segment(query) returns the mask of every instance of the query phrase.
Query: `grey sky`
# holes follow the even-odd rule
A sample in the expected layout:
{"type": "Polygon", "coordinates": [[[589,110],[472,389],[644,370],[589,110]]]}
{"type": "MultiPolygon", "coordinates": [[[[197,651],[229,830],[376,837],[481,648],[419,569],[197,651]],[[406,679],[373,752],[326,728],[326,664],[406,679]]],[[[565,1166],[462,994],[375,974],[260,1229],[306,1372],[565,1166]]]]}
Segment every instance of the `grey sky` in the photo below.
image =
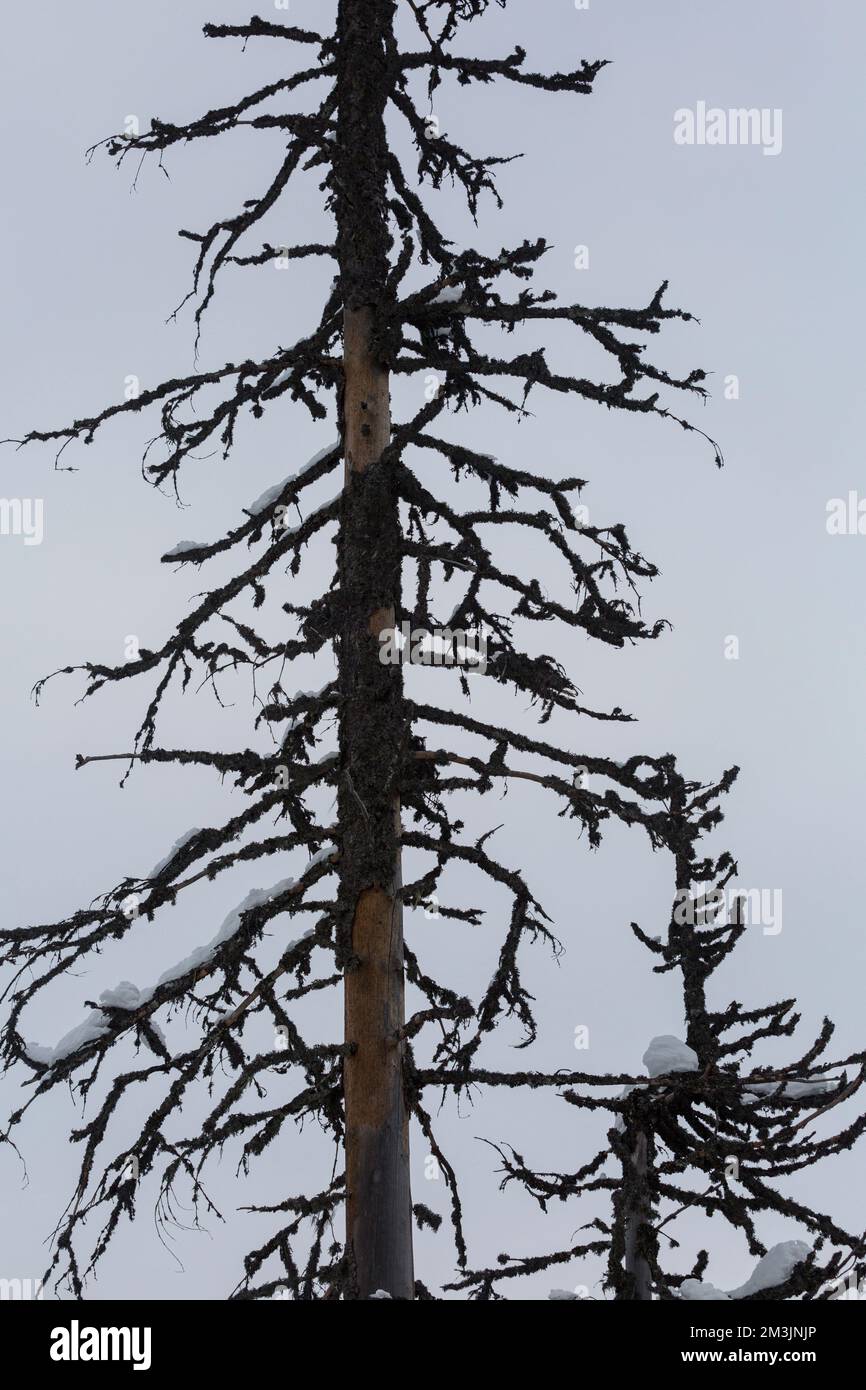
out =
{"type": "MultiPolygon", "coordinates": [[[[712,401],[688,406],[690,418],[722,443],[728,466],[719,474],[702,439],[653,419],[615,417],[586,404],[535,394],[533,419],[520,425],[490,413],[461,425],[467,438],[506,459],[584,476],[593,522],[624,521],[634,545],[663,569],[645,593],[644,613],[671,619],[674,632],[622,654],[575,642],[554,649],[595,708],[620,703],[640,719],[624,729],[553,721],[562,742],[617,757],[673,751],[689,774],[709,780],[734,761],[743,768],[715,843],[736,853],[742,886],[784,889],[784,930],[774,937],[753,930],[715,981],[718,1003],[737,997],[749,1008],[796,994],[803,1013],[802,1052],[828,1013],[838,1023],[836,1054],[862,1046],[862,790],[866,768],[862,706],[864,537],[826,534],[826,501],[866,487],[862,458],[863,50],[866,16],[860,6],[789,0],[593,0],[585,13],[566,0],[513,0],[477,29],[485,52],[525,45],[534,69],[608,56],[593,98],[445,87],[435,100],[442,127],[481,153],[526,152],[500,176],[504,213],[487,204],[475,242],[487,249],[542,235],[554,245],[537,278],[571,300],[641,305],[669,278],[672,300],[702,321],[673,328],[650,350],[665,365],[712,369],[712,401]],[[757,147],[677,147],[673,112],[699,103],[783,110],[783,152],[770,159],[757,147]],[[576,245],[589,245],[590,270],[574,269],[576,245]],[[723,399],[726,375],[739,376],[740,399],[723,399]],[[725,638],[739,638],[739,660],[724,659],[725,638]]],[[[120,397],[130,373],[147,385],[192,368],[191,316],[163,322],[187,290],[192,248],[175,229],[201,229],[266,185],[280,142],[246,132],[170,156],[170,182],[149,162],[131,194],[132,164],[117,174],[102,154],[84,169],[82,150],[135,116],[186,119],[277,77],[287,56],[279,44],[204,41],[202,22],[248,18],[248,0],[42,3],[4,16],[1,435],[58,425],[120,397]]],[[[36,710],[27,693],[42,674],[83,659],[116,663],[128,633],[153,646],[219,570],[175,573],[157,557],[178,540],[217,537],[252,499],[334,437],[283,404],[243,435],[230,463],[208,460],[186,471],[183,512],[143,483],[138,466],[147,427],[121,426],[63,456],[79,473],[53,472],[51,450],[0,453],[0,495],[45,499],[44,544],[2,536],[3,906],[8,925],[53,920],[156,861],[188,826],[218,823],[233,802],[211,775],[143,770],[120,792],[111,765],[73,772],[74,753],[124,750],[151,692],[132,683],[76,709],[77,678],[57,679],[36,710]]],[[[627,922],[659,931],[670,901],[668,865],[636,833],[614,832],[595,856],[582,848],[539,796],[516,794],[473,810],[480,831],[502,821],[497,850],[523,863],[568,949],[558,966],[538,947],[524,962],[543,1028],[531,1058],[538,1066],[636,1071],[649,1038],[683,1029],[675,980],[653,976],[627,922]],[[574,1028],[590,1027],[590,1052],[574,1052],[574,1028]]],[[[518,1192],[498,1193],[494,1156],[475,1136],[513,1142],[537,1167],[574,1168],[596,1151],[603,1127],[556,1100],[495,1096],[439,1118],[449,1154],[463,1171],[474,1260],[558,1248],[597,1209],[559,1206],[544,1219],[518,1192]]],[[[329,1151],[310,1134],[270,1151],[238,1198],[230,1154],[210,1182],[228,1223],[201,1235],[176,1233],[174,1260],[156,1240],[145,1190],[136,1228],[122,1232],[91,1291],[95,1296],[222,1298],[259,1230],[231,1214],[239,1203],[302,1190],[329,1151]]],[[[69,1104],[52,1096],[20,1134],[30,1185],[10,1148],[0,1149],[0,1277],[39,1275],[47,1237],[73,1186],[69,1104]]],[[[278,866],[210,890],[65,982],[28,1015],[30,1036],[49,1044],[84,1016],[84,1000],[125,978],[143,984],[212,932],[250,886],[282,876],[278,866]]],[[[202,343],[202,367],[290,342],[311,322],[331,271],[227,273],[202,343]]],[[[408,931],[465,990],[486,983],[499,945],[494,903],[484,928],[449,931],[414,917],[408,931]]],[[[224,714],[207,693],[170,705],[161,740],[230,747],[248,743],[249,700],[239,684],[224,714]]],[[[858,1155],[799,1177],[793,1190],[851,1227],[863,1227],[858,1155]]],[[[712,1283],[742,1283],[753,1263],[732,1238],[682,1223],[683,1263],[712,1234],[712,1283]]],[[[314,179],[264,232],[272,242],[315,240],[324,228],[314,179]]],[[[418,1275],[433,1287],[452,1272],[446,1228],[419,1238],[418,1275]]],[[[550,1286],[596,1285],[600,1266],[588,1261],[508,1292],[542,1298],[550,1286]]],[[[424,1180],[424,1149],[415,1145],[415,1198],[446,1213],[445,1185],[424,1180]]],[[[325,544],[307,566],[312,583],[327,575],[333,552],[325,544]]],[[[294,22],[316,24],[322,4],[292,0],[294,22]]],[[[524,722],[524,711],[497,694],[484,709],[524,722]]],[[[448,191],[439,197],[459,236],[467,222],[448,191]]],[[[526,553],[527,570],[555,582],[546,558],[526,553]]],[[[3,1113],[18,1102],[9,1077],[0,1090],[3,1113]]],[[[800,1234],[770,1225],[768,1240],[800,1234]]]]}

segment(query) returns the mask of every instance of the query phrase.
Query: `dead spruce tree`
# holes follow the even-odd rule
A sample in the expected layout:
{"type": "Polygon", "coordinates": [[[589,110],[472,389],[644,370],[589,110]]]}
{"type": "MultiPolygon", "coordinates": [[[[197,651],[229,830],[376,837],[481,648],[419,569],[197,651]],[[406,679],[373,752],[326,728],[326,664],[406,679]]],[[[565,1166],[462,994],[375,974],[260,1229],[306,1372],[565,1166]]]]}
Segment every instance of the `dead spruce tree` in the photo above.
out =
{"type": "MultiPolygon", "coordinates": [[[[233,576],[201,596],[161,645],[115,667],[85,663],[86,695],[140,676],[154,684],[133,748],[79,759],[194,765],[211,768],[247,798],[223,823],[185,836],[148,876],[132,876],[63,921],[0,932],[9,977],[4,1062],[28,1069],[31,1093],[3,1133],[8,1143],[32,1103],[63,1085],[93,1106],[71,1138],[83,1147],[78,1185],[58,1227],[49,1274],[78,1296],[124,1216],[133,1217],[140,1179],[157,1174],[159,1220],[171,1220],[177,1184],[189,1182],[196,1213],[214,1211],[202,1177],[207,1160],[236,1143],[244,1169],[294,1123],[316,1119],[335,1143],[335,1165],[316,1191],[252,1209],[273,1214],[274,1232],[248,1255],[234,1296],[312,1298],[431,1297],[413,1270],[408,1133],[415,1120],[449,1185],[459,1290],[495,1299],[502,1280],[606,1250],[616,1298],[674,1290],[658,1264],[656,1212],[663,1197],[724,1212],[757,1245],[751,1213],[774,1203],[764,1180],[850,1141],[806,1141],[789,1113],[801,1105],[780,1090],[749,1103],[721,1031],[754,1021],[753,1037],[790,1031],[789,1007],[708,1012],[702,988],[738,933],[672,926],[658,969],[682,969],[690,1037],[702,1071],[655,1080],[484,1069],[483,1043],[503,1019],[515,1017],[530,1043],[537,1027],[520,968],[526,940],[558,947],[552,924],[520,868],[496,860],[485,836],[473,840],[453,809],[456,797],[529,781],[543,787],[593,848],[610,820],[644,828],[653,849],[671,853],[678,892],[713,875],[695,845],[721,818],[718,803],[736,771],[707,786],[684,780],[671,756],[633,757],[623,765],[406,694],[403,665],[441,655],[465,693],[505,685],[545,723],[557,709],[587,720],[625,721],[624,711],[589,709],[561,663],[520,646],[520,631],[543,621],[618,648],[660,635],[639,613],[637,585],[657,573],[618,524],[591,526],[573,504],[585,484],[501,461],[459,443],[450,418],[483,404],[519,417],[543,390],[692,427],[667,398],[704,395],[703,371],[677,377],[651,361],[646,341],[688,313],[666,306],[664,284],[643,309],[566,306],[531,286],[543,240],[489,254],[449,242],[428,207],[424,188],[454,184],[474,217],[503,157],[477,157],[434,127],[426,106],[441,83],[511,83],[562,94],[590,94],[602,62],[549,76],[528,70],[522,47],[496,60],[461,56],[454,43],[490,0],[339,0],[331,34],[263,20],[204,28],[209,39],[272,40],[288,55],[308,55],[290,74],[182,125],[154,119],[148,132],[105,142],[120,164],[241,130],[282,146],[271,184],[206,229],[181,232],[197,247],[192,288],[197,336],[225,269],[330,258],[337,273],[318,322],[267,355],[177,377],[61,429],[35,430],[19,443],[56,442],[88,442],[115,417],[155,411],[160,427],[142,465],[148,482],[177,493],[184,464],[207,448],[237,456],[240,425],[288,402],[317,421],[336,418],[339,440],[265,495],[217,542],[176,547],[162,561],[189,567],[237,553],[233,576]],[[568,1102],[622,1112],[625,1126],[593,1162],[571,1176],[535,1175],[511,1152],[504,1164],[543,1203],[599,1188],[615,1192],[613,1218],[596,1239],[527,1260],[502,1256],[491,1270],[470,1267],[457,1176],[437,1140],[426,1095],[484,1086],[559,1088],[568,1102]],[[307,860],[270,890],[250,893],[208,943],[147,987],[106,990],[82,1024],[51,1048],[28,1043],[24,1011],[36,995],[181,901],[188,887],[257,860],[307,860]],[[403,907],[429,903],[455,866],[511,898],[488,988],[470,1000],[457,979],[433,979],[403,933],[403,907]],[[159,746],[156,726],[167,693],[199,677],[214,687],[227,670],[270,682],[254,723],[261,746],[231,753],[159,746]],[[331,242],[280,247],[254,241],[258,227],[304,171],[316,171],[335,233],[331,242]],[[569,327],[610,365],[609,380],[564,373],[541,346],[507,353],[508,334],[569,327]],[[688,1163],[710,1172],[723,1155],[742,1155],[746,1196],[681,1194],[674,1179],[688,1163]],[[345,1035],[324,1040],[303,1036],[294,1004],[315,992],[343,988],[345,1035]],[[298,577],[308,545],[329,538],[336,546],[335,581],[315,600],[296,602],[283,576],[298,577]],[[508,559],[515,535],[552,548],[571,585],[558,599],[508,559]],[[320,691],[288,693],[286,666],[331,651],[337,667],[320,691]],[[392,383],[436,376],[439,390],[407,419],[391,419],[392,383]],[[439,475],[483,487],[487,505],[462,509],[439,475]],[[309,489],[343,468],[337,496],[300,514],[309,489]],[[633,1084],[627,1101],[600,1101],[574,1087],[633,1084]],[[296,634],[266,635],[262,615],[275,600],[296,634]],[[133,1143],[114,1141],[121,1109],[143,1116],[133,1143]],[[185,1020],[184,1048],[169,1047],[158,1017],[185,1020]],[[483,663],[453,635],[483,629],[488,636],[483,663]],[[207,1117],[184,1126],[190,1097],[206,1097],[207,1117]],[[462,595],[443,624],[443,590],[456,582],[462,595]],[[282,925],[295,916],[313,924],[290,942],[282,925]],[[397,151],[407,132],[418,160],[413,172],[397,151]],[[600,1176],[611,1153],[623,1163],[621,1177],[600,1176]],[[399,646],[403,624],[427,637],[399,646]],[[418,1005],[406,1019],[404,990],[418,1005]]],[[[477,925],[482,910],[463,901],[437,908],[441,918],[477,925]]],[[[863,1252],[830,1222],[813,1220],[819,1238],[863,1252]]],[[[811,1291],[821,1271],[813,1261],[796,1276],[811,1291]]],[[[809,1079],[814,1049],[789,1074],[809,1079]]]]}

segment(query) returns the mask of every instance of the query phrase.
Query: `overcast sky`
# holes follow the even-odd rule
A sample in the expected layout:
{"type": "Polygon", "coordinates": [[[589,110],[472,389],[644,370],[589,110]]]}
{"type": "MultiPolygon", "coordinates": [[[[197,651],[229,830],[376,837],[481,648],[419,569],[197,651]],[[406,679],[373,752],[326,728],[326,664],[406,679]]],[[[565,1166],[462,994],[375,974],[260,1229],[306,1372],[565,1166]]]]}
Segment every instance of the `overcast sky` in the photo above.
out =
{"type": "MultiPolygon", "coordinates": [[[[863,459],[863,50],[866,16],[857,5],[792,0],[595,0],[582,12],[568,0],[514,0],[477,30],[483,52],[526,46],[534,70],[608,57],[592,98],[446,86],[435,99],[442,129],[481,153],[525,152],[499,176],[506,210],[487,205],[473,241],[490,250],[542,235],[554,246],[538,276],[565,298],[596,304],[646,305],[662,279],[701,323],[674,327],[650,350],[666,366],[711,370],[711,400],[690,414],[725,450],[721,473],[702,440],[655,419],[619,418],[582,402],[536,394],[529,422],[486,413],[461,425],[462,437],[513,464],[586,477],[592,522],[625,521],[633,544],[663,570],[644,596],[644,615],[669,618],[674,631],[621,654],[556,634],[553,648],[594,708],[619,704],[639,716],[629,727],[552,725],[562,743],[618,757],[673,751],[688,774],[708,781],[734,762],[743,768],[714,844],[738,856],[741,887],[783,890],[783,930],[752,930],[714,981],[713,1003],[755,1006],[797,994],[803,1015],[800,1055],[828,1013],[837,1022],[837,1054],[862,1046],[863,927],[863,590],[866,536],[827,534],[827,501],[866,489],[863,459]],[[677,144],[674,113],[698,106],[781,111],[781,149],[677,144]],[[589,269],[576,270],[574,248],[589,247],[589,269]],[[740,398],[725,400],[724,381],[735,374],[740,398]]],[[[281,150],[279,135],[248,133],[170,153],[167,178],[149,162],[131,192],[133,169],[82,152],[132,117],[186,120],[283,74],[286,46],[204,41],[201,23],[247,19],[249,1],[90,0],[84,7],[44,0],[3,17],[0,436],[58,425],[121,397],[129,374],[146,386],[193,369],[190,315],[164,322],[187,290],[192,248],[176,228],[202,229],[264,188],[281,150]]],[[[76,708],[77,677],[52,682],[37,710],[28,693],[40,675],[81,660],[119,662],[127,635],[158,646],[210,575],[159,565],[159,555],[180,539],[212,539],[235,523],[241,508],[334,437],[283,402],[255,430],[245,429],[232,461],[193,464],[183,482],[184,511],[145,485],[138,469],[147,426],[119,426],[63,457],[80,471],[54,472],[51,450],[0,453],[0,496],[44,499],[43,544],[2,535],[3,905],[6,926],[59,919],[128,875],[144,873],[189,826],[219,824],[236,803],[212,774],[143,769],[120,791],[111,763],[74,773],[75,753],[126,750],[151,690],[130,682],[76,708]]],[[[662,931],[670,900],[669,866],[635,832],[613,831],[598,854],[588,852],[540,796],[516,792],[471,811],[479,833],[500,822],[498,857],[523,865],[568,950],[557,965],[537,946],[524,962],[542,1026],[532,1065],[637,1072],[650,1037],[684,1029],[675,978],[654,976],[627,923],[662,931]],[[574,1051],[577,1026],[589,1027],[590,1051],[574,1051]]],[[[597,1209],[558,1206],[545,1218],[518,1192],[499,1193],[495,1157],[477,1138],[511,1141],[538,1168],[573,1170],[597,1150],[605,1127],[552,1097],[497,1096],[442,1111],[439,1133],[465,1179],[473,1263],[564,1246],[597,1209]]],[[[170,1251],[156,1237],[147,1187],[135,1228],[122,1230],[90,1291],[93,1296],[221,1298],[236,1284],[242,1253],[267,1231],[234,1208],[313,1187],[329,1151],[315,1136],[285,1133],[243,1191],[234,1184],[235,1155],[213,1170],[211,1187],[227,1221],[200,1233],[177,1231],[170,1251]]],[[[10,1148],[0,1149],[0,1277],[37,1277],[45,1266],[46,1240],[75,1182],[71,1103],[54,1093],[18,1134],[30,1181],[10,1148]]],[[[91,962],[27,1014],[29,1036],[49,1045],[84,1015],[84,1002],[124,978],[144,984],[212,933],[249,887],[282,877],[280,866],[218,885],[91,962]]],[[[332,271],[228,271],[202,343],[202,368],[290,343],[311,325],[332,271]]],[[[408,939],[465,991],[483,989],[497,956],[502,904],[493,903],[484,928],[451,930],[412,915],[408,939]]],[[[207,692],[170,704],[160,742],[231,748],[251,742],[249,697],[238,686],[224,712],[207,692]]],[[[831,1167],[801,1175],[792,1189],[852,1228],[863,1228],[859,1159],[847,1154],[831,1167]]],[[[754,1263],[734,1238],[684,1222],[682,1268],[709,1238],[713,1284],[741,1284],[754,1263]]],[[[263,232],[272,242],[316,240],[327,233],[314,180],[306,181],[263,232]]],[[[598,1288],[599,1262],[585,1261],[508,1291],[514,1297],[544,1297],[549,1286],[598,1288]]],[[[433,1288],[451,1274],[447,1227],[418,1237],[418,1275],[433,1288]]],[[[413,1148],[414,1198],[447,1213],[445,1184],[425,1180],[423,1142],[413,1148]]],[[[528,729],[529,714],[498,696],[475,695],[478,712],[528,729]]],[[[326,543],[308,563],[311,591],[328,580],[333,553],[326,543]]],[[[521,543],[526,575],[555,573],[530,538],[521,543]]],[[[325,28],[316,0],[292,0],[292,21],[325,28]]],[[[444,191],[439,207],[457,235],[468,232],[456,198],[444,191]]],[[[495,1060],[525,1063],[507,1026],[495,1060]]],[[[313,1026],[334,1036],[340,1013],[322,1006],[313,1026]]],[[[18,1104],[17,1074],[0,1087],[3,1113],[18,1104]]],[[[767,1241],[800,1234],[770,1220],[767,1241]]]]}

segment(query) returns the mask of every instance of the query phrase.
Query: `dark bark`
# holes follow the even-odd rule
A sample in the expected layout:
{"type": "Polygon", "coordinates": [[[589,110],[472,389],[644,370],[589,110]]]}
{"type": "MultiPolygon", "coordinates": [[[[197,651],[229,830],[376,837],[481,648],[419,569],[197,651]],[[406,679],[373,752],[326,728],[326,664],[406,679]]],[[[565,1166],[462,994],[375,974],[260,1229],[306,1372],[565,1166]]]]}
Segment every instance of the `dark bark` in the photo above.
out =
{"type": "Polygon", "coordinates": [[[414,1287],[407,1113],[403,1093],[404,978],[400,868],[398,785],[406,744],[406,718],[401,667],[380,662],[379,632],[393,627],[400,600],[401,544],[399,506],[391,469],[382,457],[390,438],[389,375],[374,353],[375,328],[386,301],[389,245],[386,197],[387,145],[383,118],[388,89],[388,54],[394,7],[390,0],[344,0],[340,7],[339,111],[334,183],[338,227],[337,250],[345,303],[343,433],[346,466],[339,559],[341,630],[339,653],[341,775],[339,797],[341,840],[340,892],[348,955],[345,982],[345,1086],[347,1217],[346,1249],[351,1293],[364,1299],[381,1288],[395,1298],[411,1298],[414,1287]]]}
{"type": "Polygon", "coordinates": [[[651,1140],[646,1130],[640,1125],[627,1133],[628,1155],[623,1159],[625,1247],[624,1253],[625,1289],[624,1297],[633,1301],[650,1301],[652,1297],[652,1269],[647,1255],[653,1253],[646,1248],[652,1237],[651,1206],[648,1184],[651,1140]]]}

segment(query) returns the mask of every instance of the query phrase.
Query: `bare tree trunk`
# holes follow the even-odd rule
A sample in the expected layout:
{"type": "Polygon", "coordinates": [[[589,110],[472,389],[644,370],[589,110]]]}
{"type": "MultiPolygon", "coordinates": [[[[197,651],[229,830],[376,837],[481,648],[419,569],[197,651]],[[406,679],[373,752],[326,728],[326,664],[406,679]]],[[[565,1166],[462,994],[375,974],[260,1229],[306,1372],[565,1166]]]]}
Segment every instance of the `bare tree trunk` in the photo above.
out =
{"type": "Polygon", "coordinates": [[[385,322],[389,241],[387,220],[387,145],[383,116],[389,81],[388,48],[393,26],[393,0],[341,0],[339,21],[337,157],[335,167],[338,254],[345,309],[342,425],[346,463],[340,544],[340,748],[341,903],[350,928],[349,961],[345,978],[345,1040],[349,1051],[344,1064],[347,1203],[346,1247],[353,1296],[364,1299],[381,1289],[395,1298],[412,1299],[414,1288],[408,1123],[403,1087],[404,976],[400,852],[399,774],[406,751],[407,725],[400,665],[382,663],[379,633],[393,628],[400,603],[401,547],[399,505],[390,464],[382,458],[390,439],[389,374],[376,353],[377,330],[385,322]]]}

